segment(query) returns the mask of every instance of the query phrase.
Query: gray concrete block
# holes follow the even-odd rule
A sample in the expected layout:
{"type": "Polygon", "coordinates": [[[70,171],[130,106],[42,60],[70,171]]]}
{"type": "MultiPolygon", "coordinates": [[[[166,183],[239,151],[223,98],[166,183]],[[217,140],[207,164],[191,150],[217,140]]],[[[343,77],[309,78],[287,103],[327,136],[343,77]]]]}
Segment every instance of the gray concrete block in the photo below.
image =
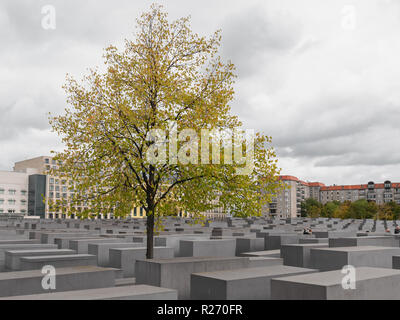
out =
{"type": "Polygon", "coordinates": [[[326,248],[315,248],[310,250],[311,265],[314,269],[318,269],[324,271],[341,269],[346,265],[351,265],[356,267],[363,266],[383,268],[392,268],[392,257],[395,255],[400,255],[400,248],[369,246],[361,246],[359,247],[348,247],[326,248]]]}
{"type": "Polygon", "coordinates": [[[6,269],[12,271],[16,271],[20,270],[20,261],[21,257],[35,256],[56,255],[68,255],[75,254],[75,250],[65,249],[38,249],[34,250],[11,250],[5,252],[5,265],[6,269]]]}
{"type": "Polygon", "coordinates": [[[5,253],[6,251],[15,250],[24,250],[45,249],[57,249],[57,246],[54,244],[3,244],[5,245],[0,245],[0,271],[4,271],[5,269],[5,253]]]}
{"type": "MultiPolygon", "coordinates": [[[[123,277],[135,277],[135,266],[136,260],[145,259],[146,255],[147,249],[143,247],[139,248],[111,248],[109,251],[109,257],[110,267],[121,269],[123,277]]],[[[162,259],[163,258],[174,258],[174,249],[167,247],[154,247],[154,257],[162,259]]]]}
{"type": "Polygon", "coordinates": [[[235,257],[236,243],[235,239],[226,239],[212,240],[201,239],[197,240],[180,240],[180,256],[183,257],[235,257]]]}
{"type": "Polygon", "coordinates": [[[92,255],[84,254],[75,254],[71,255],[61,255],[39,256],[35,256],[21,257],[19,265],[20,270],[27,270],[42,269],[44,266],[49,265],[53,266],[55,268],[63,268],[79,266],[97,266],[97,261],[96,256],[92,255]]]}
{"type": "Polygon", "coordinates": [[[244,257],[274,257],[278,258],[281,257],[281,253],[280,249],[276,250],[268,250],[252,252],[244,252],[240,254],[239,255],[239,256],[244,257]]]}
{"type": "Polygon", "coordinates": [[[344,274],[339,270],[285,277],[271,280],[271,298],[277,300],[376,300],[396,300],[400,299],[400,270],[389,269],[385,268],[359,267],[355,269],[356,279],[356,289],[344,289],[342,285],[344,274]]]}
{"type": "Polygon", "coordinates": [[[328,238],[300,238],[299,240],[299,244],[317,243],[324,243],[328,244],[329,240],[328,238]]]}
{"type": "Polygon", "coordinates": [[[177,291],[172,289],[163,288],[145,285],[130,285],[132,286],[115,287],[72,291],[52,293],[20,296],[9,297],[0,299],[1,300],[177,300],[177,291]]]}
{"type": "MultiPolygon", "coordinates": [[[[91,266],[82,266],[84,267],[62,268],[56,270],[56,289],[51,292],[56,292],[97,288],[113,287],[115,283],[115,274],[116,270],[112,268],[102,268],[91,266]]],[[[0,297],[5,297],[35,294],[48,293],[49,291],[42,288],[42,281],[44,276],[40,270],[31,270],[27,271],[7,272],[0,273],[0,297]]]]}
{"type": "Polygon", "coordinates": [[[121,239],[115,238],[106,238],[98,239],[100,238],[95,238],[93,239],[74,239],[69,241],[69,249],[75,250],[78,254],[87,254],[88,252],[88,245],[91,243],[117,243],[121,242],[121,239]]]}
{"type": "Polygon", "coordinates": [[[392,268],[395,269],[400,269],[400,256],[393,256],[392,259],[392,268]]]}
{"type": "Polygon", "coordinates": [[[122,248],[134,248],[143,247],[143,243],[128,243],[125,242],[121,243],[89,243],[88,246],[88,254],[96,255],[97,259],[97,265],[100,266],[106,267],[110,265],[109,256],[109,250],[113,248],[117,249],[122,248]]]}
{"type": "Polygon", "coordinates": [[[249,257],[249,268],[264,267],[278,265],[283,265],[283,260],[282,258],[270,257],[249,257]]]}
{"type": "Polygon", "coordinates": [[[282,245],[281,249],[281,253],[283,260],[283,264],[289,266],[299,267],[306,268],[311,268],[310,250],[313,248],[324,248],[328,247],[328,243],[310,243],[308,244],[298,244],[282,245]]]}
{"type": "Polygon", "coordinates": [[[236,238],[236,255],[238,255],[244,252],[249,252],[260,251],[264,250],[264,239],[260,238],[236,238]]]}
{"type": "Polygon", "coordinates": [[[174,289],[178,290],[178,299],[190,299],[190,275],[193,273],[211,271],[247,268],[249,264],[249,259],[244,257],[186,257],[182,258],[166,259],[140,260],[136,260],[136,280],[137,284],[145,284],[162,287],[174,289]]]}
{"type": "MultiPolygon", "coordinates": [[[[75,240],[82,239],[80,240],[87,239],[93,239],[93,235],[92,237],[84,236],[76,236],[68,237],[70,236],[67,236],[63,237],[58,237],[54,239],[54,243],[58,246],[58,249],[69,249],[69,243],[71,240],[75,240]]],[[[98,239],[102,239],[100,238],[95,238],[98,239]]]]}
{"type": "Polygon", "coordinates": [[[295,244],[299,243],[299,241],[300,235],[295,234],[293,235],[289,234],[285,235],[286,234],[276,235],[270,234],[269,236],[265,237],[265,249],[268,250],[273,250],[280,249],[282,245],[287,244],[295,244]]]}
{"type": "Polygon", "coordinates": [[[271,279],[290,275],[295,275],[316,272],[316,270],[301,268],[286,266],[270,266],[270,267],[238,269],[198,273],[191,274],[191,299],[198,300],[265,300],[270,299],[270,283],[271,279]]]}
{"type": "Polygon", "coordinates": [[[329,239],[329,247],[339,247],[360,246],[372,246],[395,247],[399,247],[399,240],[391,236],[368,236],[366,237],[359,237],[337,238],[333,238],[329,239]]]}

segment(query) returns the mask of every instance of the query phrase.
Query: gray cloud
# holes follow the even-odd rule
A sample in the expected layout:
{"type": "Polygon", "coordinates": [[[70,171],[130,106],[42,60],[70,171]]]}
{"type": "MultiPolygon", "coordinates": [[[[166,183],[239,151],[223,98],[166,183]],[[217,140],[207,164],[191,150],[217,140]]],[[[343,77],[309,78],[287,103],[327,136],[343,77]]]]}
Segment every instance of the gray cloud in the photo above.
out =
{"type": "MultiPolygon", "coordinates": [[[[328,183],[364,183],[369,180],[387,179],[400,181],[399,125],[400,121],[399,61],[400,5],[397,1],[375,0],[354,1],[358,22],[354,31],[341,28],[342,8],[348,1],[292,0],[249,0],[192,2],[180,0],[169,1],[161,0],[172,19],[191,14],[193,30],[206,36],[220,27],[223,35],[221,54],[237,66],[236,98],[232,106],[247,127],[254,128],[272,136],[284,172],[308,180],[318,180],[328,183]]],[[[135,19],[151,5],[148,1],[50,0],[3,0],[0,4],[0,114],[0,148],[5,155],[0,160],[0,169],[9,170],[15,161],[48,153],[52,149],[61,148],[60,140],[49,129],[46,112],[59,113],[65,108],[65,94],[61,88],[67,72],[80,78],[88,68],[102,64],[102,49],[110,44],[121,45],[124,38],[133,36],[135,19]],[[47,31],[41,28],[41,6],[53,4],[57,11],[57,30],[47,31]]]]}

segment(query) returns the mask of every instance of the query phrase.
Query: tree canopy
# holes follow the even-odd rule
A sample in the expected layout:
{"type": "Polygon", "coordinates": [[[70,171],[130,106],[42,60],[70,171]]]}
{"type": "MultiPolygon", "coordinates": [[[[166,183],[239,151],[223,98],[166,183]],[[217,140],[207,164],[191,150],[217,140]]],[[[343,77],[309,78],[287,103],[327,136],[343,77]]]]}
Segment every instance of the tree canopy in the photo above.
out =
{"type": "Polygon", "coordinates": [[[316,200],[309,198],[302,202],[302,216],[315,218],[318,217],[323,217],[347,219],[377,219],[396,220],[400,218],[400,205],[393,201],[382,204],[377,204],[372,201],[368,201],[364,199],[360,199],[353,202],[349,201],[345,201],[341,203],[338,201],[333,201],[322,204],[316,200]]]}
{"type": "Polygon", "coordinates": [[[137,31],[134,39],[127,39],[123,51],[111,45],[105,51],[105,72],[94,67],[80,82],[69,76],[65,85],[69,105],[63,115],[49,117],[54,131],[60,135],[65,146],[65,150],[54,155],[61,165],[50,173],[73,181],[74,197],[52,205],[61,205],[68,212],[83,217],[112,212],[114,216],[126,216],[136,207],[143,207],[147,216],[148,258],[152,258],[153,234],[155,225],[161,225],[162,216],[175,215],[181,210],[189,212],[194,219],[202,219],[202,212],[219,207],[235,216],[261,215],[261,207],[271,200],[271,195],[280,188],[276,155],[271,145],[271,137],[257,132],[248,140],[242,132],[243,126],[237,117],[231,113],[231,105],[234,95],[234,65],[230,62],[223,62],[218,53],[222,34],[218,31],[209,37],[199,36],[190,29],[189,18],[183,18],[170,22],[162,7],[153,4],[137,21],[137,31]],[[82,201],[88,205],[86,210],[77,210],[82,201]]]}

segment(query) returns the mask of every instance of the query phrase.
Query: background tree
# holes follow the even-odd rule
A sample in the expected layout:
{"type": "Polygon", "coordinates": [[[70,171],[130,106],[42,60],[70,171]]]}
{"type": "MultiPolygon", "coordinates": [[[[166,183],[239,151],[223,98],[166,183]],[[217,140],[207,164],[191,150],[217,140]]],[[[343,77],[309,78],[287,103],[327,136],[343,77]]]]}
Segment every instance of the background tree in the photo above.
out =
{"type": "Polygon", "coordinates": [[[92,69],[81,83],[68,76],[65,87],[70,105],[64,115],[49,117],[53,130],[61,136],[66,149],[54,157],[62,163],[52,174],[64,176],[74,182],[75,196],[67,202],[57,203],[69,212],[83,217],[112,212],[114,216],[126,216],[135,207],[143,207],[147,216],[147,258],[153,258],[153,236],[155,227],[162,225],[162,217],[182,211],[190,212],[196,220],[202,219],[200,213],[220,206],[235,216],[259,215],[263,205],[271,200],[271,196],[279,187],[277,162],[274,151],[268,144],[272,141],[270,137],[257,133],[253,146],[242,144],[245,155],[254,154],[254,167],[245,175],[237,175],[235,163],[229,163],[233,151],[221,144],[216,153],[220,158],[220,164],[205,164],[201,154],[191,147],[192,137],[179,134],[177,147],[178,153],[186,159],[186,163],[162,162],[162,156],[175,160],[175,150],[167,149],[164,155],[164,145],[157,144],[154,129],[164,136],[164,143],[170,146],[171,138],[175,131],[189,128],[195,130],[199,137],[202,129],[215,129],[227,132],[241,128],[241,123],[230,111],[230,103],[233,99],[234,67],[230,62],[225,63],[217,56],[221,38],[219,30],[208,38],[199,36],[191,31],[188,17],[170,23],[160,6],[152,5],[150,11],[143,14],[137,21],[137,32],[134,40],[126,40],[124,50],[120,51],[114,46],[107,47],[104,55],[106,70],[92,69]],[[157,164],[147,160],[149,152],[161,160],[157,164]],[[77,207],[86,203],[87,209],[78,212],[77,207]]]}
{"type": "Polygon", "coordinates": [[[340,211],[340,202],[338,201],[331,201],[333,202],[328,202],[322,207],[321,212],[321,216],[331,218],[335,216],[335,213],[336,215],[339,209],[340,211]]]}
{"type": "Polygon", "coordinates": [[[302,216],[314,218],[321,216],[321,212],[322,204],[313,198],[307,198],[306,200],[301,203],[302,216]]]}

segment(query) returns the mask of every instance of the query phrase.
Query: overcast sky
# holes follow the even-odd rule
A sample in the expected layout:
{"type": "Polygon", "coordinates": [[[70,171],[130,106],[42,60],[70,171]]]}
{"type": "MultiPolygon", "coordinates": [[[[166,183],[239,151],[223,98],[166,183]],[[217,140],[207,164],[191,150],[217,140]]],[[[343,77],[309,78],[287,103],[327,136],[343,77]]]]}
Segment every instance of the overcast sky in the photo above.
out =
{"type": "MultiPolygon", "coordinates": [[[[272,136],[283,174],[291,174],[308,181],[319,181],[329,184],[353,184],[390,180],[400,183],[400,1],[396,0],[259,0],[215,0],[207,1],[170,0],[156,2],[163,4],[172,19],[191,15],[193,30],[207,36],[217,29],[222,29],[222,44],[221,53],[225,59],[231,59],[237,68],[236,96],[232,110],[239,115],[247,128],[254,128],[272,136]]],[[[111,44],[121,46],[124,38],[133,37],[135,19],[150,6],[151,2],[142,0],[0,0],[0,170],[12,170],[13,162],[41,155],[48,155],[50,151],[61,147],[60,140],[49,128],[47,112],[60,113],[65,107],[65,94],[61,88],[67,72],[80,79],[87,69],[102,64],[103,48],[111,44]],[[51,4],[56,10],[56,30],[45,30],[42,26],[42,7],[51,4]]]]}

